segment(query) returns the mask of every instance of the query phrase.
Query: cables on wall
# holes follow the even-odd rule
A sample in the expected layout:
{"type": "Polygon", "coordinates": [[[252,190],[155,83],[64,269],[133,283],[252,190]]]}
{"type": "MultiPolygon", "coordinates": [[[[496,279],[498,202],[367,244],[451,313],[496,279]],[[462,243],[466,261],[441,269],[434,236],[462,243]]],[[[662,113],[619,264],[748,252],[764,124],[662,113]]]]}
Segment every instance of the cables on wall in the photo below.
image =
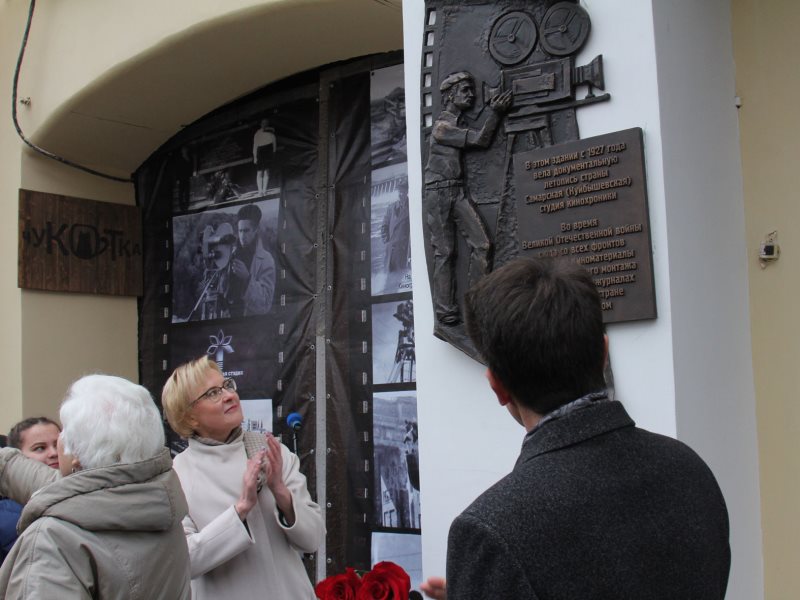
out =
{"type": "Polygon", "coordinates": [[[128,183],[133,181],[129,178],[119,177],[98,171],[74,162],[38,146],[26,138],[19,124],[17,112],[18,99],[18,85],[19,77],[35,9],[35,0],[31,0],[29,8],[27,21],[14,73],[12,89],[12,119],[17,133],[21,140],[36,152],[68,166],[96,176],[119,182],[128,183]]]}

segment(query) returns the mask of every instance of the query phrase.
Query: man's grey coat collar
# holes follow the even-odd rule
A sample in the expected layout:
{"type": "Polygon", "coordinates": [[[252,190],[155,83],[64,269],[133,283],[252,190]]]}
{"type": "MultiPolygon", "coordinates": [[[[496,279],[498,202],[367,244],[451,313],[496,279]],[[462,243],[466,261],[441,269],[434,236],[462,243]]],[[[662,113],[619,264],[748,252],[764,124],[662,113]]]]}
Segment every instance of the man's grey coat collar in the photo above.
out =
{"type": "Polygon", "coordinates": [[[605,401],[596,403],[576,411],[562,418],[551,421],[545,424],[524,441],[521,452],[516,464],[518,466],[539,455],[580,443],[592,438],[620,428],[636,426],[619,401],[605,401]]]}

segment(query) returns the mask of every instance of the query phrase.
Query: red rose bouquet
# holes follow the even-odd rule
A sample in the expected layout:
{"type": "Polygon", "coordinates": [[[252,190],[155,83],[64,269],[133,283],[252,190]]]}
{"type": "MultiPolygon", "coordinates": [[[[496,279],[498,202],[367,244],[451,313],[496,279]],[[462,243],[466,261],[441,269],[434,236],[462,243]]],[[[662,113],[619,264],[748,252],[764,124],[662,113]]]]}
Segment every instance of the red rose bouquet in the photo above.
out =
{"type": "Polygon", "coordinates": [[[361,585],[361,579],[353,568],[347,568],[345,573],[327,577],[316,585],[315,592],[318,599],[325,600],[355,600],[357,592],[361,585]]]}
{"type": "Polygon", "coordinates": [[[408,600],[410,589],[410,578],[404,570],[394,563],[386,561],[375,565],[372,570],[362,577],[361,586],[355,600],[408,600]]]}
{"type": "Polygon", "coordinates": [[[351,568],[347,568],[345,573],[331,576],[318,583],[315,589],[317,597],[321,600],[408,600],[410,591],[410,577],[401,567],[392,562],[384,561],[375,565],[371,571],[367,572],[361,577],[351,568]]]}

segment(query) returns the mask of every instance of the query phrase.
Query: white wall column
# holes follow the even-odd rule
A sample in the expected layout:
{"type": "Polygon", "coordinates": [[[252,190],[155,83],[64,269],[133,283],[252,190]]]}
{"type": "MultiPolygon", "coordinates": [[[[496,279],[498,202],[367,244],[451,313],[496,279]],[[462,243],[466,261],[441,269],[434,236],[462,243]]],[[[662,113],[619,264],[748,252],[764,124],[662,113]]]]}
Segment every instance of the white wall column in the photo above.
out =
{"type": "MultiPolygon", "coordinates": [[[[763,598],[754,394],[751,361],[743,209],[736,114],[733,105],[733,67],[728,0],[689,2],[603,0],[582,3],[592,18],[592,33],[577,62],[583,64],[603,53],[606,88],[612,100],[577,110],[582,138],[634,127],[643,128],[658,319],[608,327],[617,395],[640,427],[679,438],[694,447],[714,471],[730,507],[733,562],[728,598],[746,600],[763,598]]],[[[425,576],[444,574],[447,531],[453,518],[483,490],[512,469],[524,432],[497,403],[483,378],[483,367],[432,335],[433,322],[422,232],[419,89],[424,0],[405,0],[403,9],[416,335],[423,522],[423,562],[425,576]]]]}

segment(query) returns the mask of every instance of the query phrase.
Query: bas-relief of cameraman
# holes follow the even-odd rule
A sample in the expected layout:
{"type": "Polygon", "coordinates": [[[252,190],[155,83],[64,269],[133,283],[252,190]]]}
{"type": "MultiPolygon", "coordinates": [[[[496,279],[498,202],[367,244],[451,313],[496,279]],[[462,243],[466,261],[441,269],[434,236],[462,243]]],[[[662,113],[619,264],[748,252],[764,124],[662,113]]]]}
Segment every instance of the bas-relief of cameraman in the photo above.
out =
{"type": "Polygon", "coordinates": [[[497,264],[513,259],[519,253],[517,208],[514,196],[515,176],[511,167],[515,153],[580,139],[575,109],[585,105],[609,100],[610,94],[594,95],[594,89],[605,89],[601,54],[586,65],[576,66],[576,58],[591,30],[589,15],[576,0],[515,0],[471,2],[468,10],[455,0],[426,0],[426,7],[435,15],[433,31],[426,30],[423,46],[429,48],[431,34],[434,38],[431,73],[449,73],[459,68],[455,65],[470,65],[470,72],[458,71],[440,80],[440,112],[432,124],[423,198],[432,299],[436,318],[435,333],[475,357],[475,350],[463,331],[458,300],[468,287],[497,264]],[[493,95],[483,127],[471,129],[462,122],[475,101],[475,77],[480,84],[480,106],[493,95]],[[468,187],[476,194],[490,188],[499,190],[493,194],[480,193],[482,204],[496,204],[496,222],[487,228],[473,202],[468,187]],[[470,153],[471,148],[489,149],[502,120],[505,137],[504,150],[470,153]],[[459,235],[465,240],[469,257],[455,257],[459,235]],[[578,86],[589,86],[585,97],[577,98],[578,86]],[[462,266],[468,267],[466,281],[462,280],[462,266]]]}
{"type": "Polygon", "coordinates": [[[432,295],[436,319],[441,325],[452,326],[462,321],[456,297],[456,282],[455,263],[457,242],[456,231],[465,239],[470,251],[468,285],[472,284],[490,271],[492,244],[486,225],[465,188],[462,150],[473,147],[488,148],[502,116],[511,106],[511,91],[507,90],[491,99],[489,115],[480,131],[463,125],[460,120],[462,113],[473,106],[475,99],[474,79],[470,73],[462,71],[450,75],[441,82],[440,89],[443,109],[434,122],[431,134],[428,161],[425,172],[425,192],[423,202],[424,217],[428,224],[430,245],[433,251],[432,295]]]}
{"type": "MultiPolygon", "coordinates": [[[[454,63],[475,65],[473,70],[484,83],[484,99],[502,88],[508,91],[492,99],[490,115],[480,132],[459,125],[461,114],[472,106],[474,93],[471,72],[453,73],[441,82],[441,112],[434,122],[430,139],[429,160],[426,168],[423,208],[428,227],[432,294],[436,320],[434,332],[474,358],[479,359],[474,347],[461,329],[457,295],[455,267],[455,227],[464,236],[470,249],[468,286],[493,267],[491,260],[504,262],[518,255],[516,206],[511,196],[503,193],[499,199],[494,241],[490,241],[486,227],[464,188],[464,150],[474,146],[487,149],[500,122],[504,119],[505,147],[505,168],[499,175],[507,187],[510,161],[514,153],[580,139],[576,115],[578,107],[610,100],[610,93],[594,94],[595,89],[605,90],[602,55],[598,55],[588,64],[576,66],[575,61],[590,33],[590,17],[576,0],[508,0],[471,5],[469,11],[462,11],[458,3],[451,0],[426,0],[426,7],[436,10],[446,7],[437,18],[438,30],[436,68],[442,68],[442,56],[454,63]],[[444,153],[446,165],[454,166],[453,188],[440,196],[438,186],[448,188],[440,171],[440,158],[434,153],[444,153]],[[464,40],[480,39],[485,32],[488,45],[480,57],[469,54],[476,45],[465,48],[464,40]],[[469,90],[456,106],[454,79],[470,82],[469,90]],[[502,4],[504,13],[484,20],[480,15],[494,15],[495,7],[502,4]],[[576,89],[587,85],[588,91],[583,98],[578,98],[576,89]],[[482,144],[469,143],[483,134],[482,144]],[[466,232],[464,223],[470,223],[473,227],[466,232]],[[456,206],[468,208],[457,214],[456,206]],[[499,98],[508,96],[500,105],[499,98]],[[454,198],[464,196],[461,203],[454,198]]],[[[604,373],[610,398],[615,395],[610,357],[604,373]]],[[[490,177],[488,167],[484,173],[468,171],[479,180],[490,177]]],[[[477,169],[484,161],[484,157],[472,164],[477,169]]]]}

